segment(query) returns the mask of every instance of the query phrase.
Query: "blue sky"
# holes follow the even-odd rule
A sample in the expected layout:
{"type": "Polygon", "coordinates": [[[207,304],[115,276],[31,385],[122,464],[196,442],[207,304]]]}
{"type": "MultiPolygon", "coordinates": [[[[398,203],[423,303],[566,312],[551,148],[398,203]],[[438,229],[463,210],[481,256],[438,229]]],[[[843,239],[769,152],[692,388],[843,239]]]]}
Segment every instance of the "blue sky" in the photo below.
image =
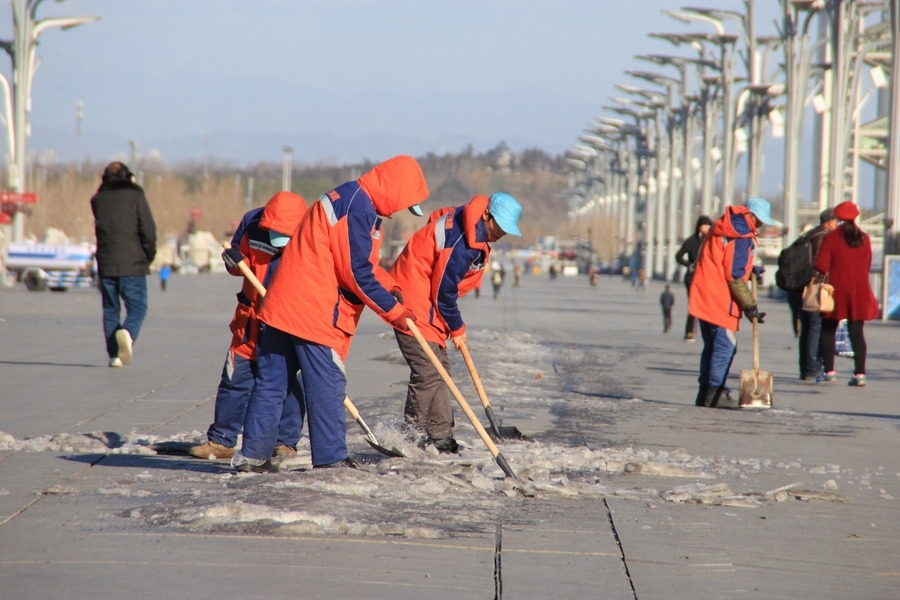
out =
{"type": "MultiPolygon", "coordinates": [[[[536,146],[555,153],[564,151],[617,91],[615,83],[645,84],[623,74],[626,69],[666,70],[632,58],[639,53],[694,54],[646,36],[651,32],[714,31],[709,25],[686,25],[661,13],[684,4],[671,0],[71,0],[41,4],[38,16],[98,15],[103,20],[67,31],[52,29],[42,35],[38,54],[43,60],[34,81],[31,149],[54,149],[63,160],[75,159],[75,103],[84,100],[84,155],[102,161],[128,149],[128,140],[135,140],[141,153],[157,147],[167,161],[202,158],[204,132],[210,132],[210,155],[243,164],[260,160],[279,160],[282,145],[294,146],[296,160],[344,162],[407,153],[458,151],[470,143],[482,151],[505,139],[514,149],[536,146]]],[[[777,0],[757,0],[757,34],[774,34],[779,11],[777,0]]],[[[768,157],[764,189],[777,189],[781,177],[776,140],[768,157]]],[[[707,0],[706,5],[741,11],[741,0],[707,0]]],[[[11,11],[0,12],[0,38],[11,35],[11,11]]]]}

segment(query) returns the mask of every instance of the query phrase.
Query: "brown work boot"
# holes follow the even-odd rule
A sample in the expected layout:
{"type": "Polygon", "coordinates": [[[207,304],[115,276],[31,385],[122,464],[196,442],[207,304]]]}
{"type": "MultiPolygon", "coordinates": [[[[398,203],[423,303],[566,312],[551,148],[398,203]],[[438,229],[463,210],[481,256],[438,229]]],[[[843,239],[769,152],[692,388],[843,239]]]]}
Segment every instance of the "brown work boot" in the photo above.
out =
{"type": "Polygon", "coordinates": [[[290,446],[286,445],[276,445],[273,452],[272,457],[288,456],[292,456],[297,454],[296,449],[290,446]]]}
{"type": "Polygon", "coordinates": [[[218,443],[208,440],[205,444],[191,447],[189,450],[190,455],[198,458],[205,459],[215,458],[220,459],[233,457],[235,452],[234,448],[230,448],[218,443]]]}

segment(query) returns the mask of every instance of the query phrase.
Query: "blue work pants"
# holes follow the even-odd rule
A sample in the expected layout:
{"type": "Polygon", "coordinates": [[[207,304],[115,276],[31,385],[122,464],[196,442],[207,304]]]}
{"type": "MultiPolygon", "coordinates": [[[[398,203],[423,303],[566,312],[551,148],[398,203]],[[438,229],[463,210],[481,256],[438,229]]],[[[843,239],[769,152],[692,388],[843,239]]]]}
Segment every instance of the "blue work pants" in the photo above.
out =
{"type": "Polygon", "coordinates": [[[723,327],[698,319],[700,323],[700,330],[704,344],[704,347],[701,354],[699,384],[701,389],[716,389],[720,394],[725,387],[732,362],[737,350],[736,339],[733,332],[723,327]]]}
{"type": "MultiPolygon", "coordinates": [[[[206,434],[209,440],[230,448],[236,445],[238,435],[242,430],[249,401],[254,388],[258,371],[257,363],[238,354],[229,349],[223,369],[216,397],[214,419],[206,434]]],[[[276,442],[277,445],[285,445],[295,448],[300,438],[305,412],[301,385],[296,377],[289,379],[290,390],[282,406],[276,442]]]]}
{"type": "Polygon", "coordinates": [[[306,410],[313,466],[319,466],[347,459],[345,410],[343,404],[345,396],[346,380],[341,359],[332,348],[296,337],[270,326],[263,325],[258,350],[258,371],[256,384],[247,408],[241,454],[248,458],[262,460],[271,457],[277,433],[279,407],[284,401],[289,379],[300,371],[306,410]]]}
{"type": "Polygon", "coordinates": [[[118,357],[118,344],[115,338],[115,334],[118,329],[123,328],[127,330],[131,336],[132,340],[136,342],[148,308],[146,276],[117,276],[115,277],[100,277],[100,288],[103,310],[103,322],[107,351],[110,358],[118,357]],[[124,303],[126,311],[125,323],[121,323],[121,306],[120,298],[124,303]]]}

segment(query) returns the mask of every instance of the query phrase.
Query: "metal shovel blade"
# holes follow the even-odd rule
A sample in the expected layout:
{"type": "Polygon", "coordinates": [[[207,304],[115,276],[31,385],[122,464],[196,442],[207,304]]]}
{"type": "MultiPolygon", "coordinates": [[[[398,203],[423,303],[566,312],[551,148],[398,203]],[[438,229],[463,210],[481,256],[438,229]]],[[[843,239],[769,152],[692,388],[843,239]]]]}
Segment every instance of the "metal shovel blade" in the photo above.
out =
{"type": "Polygon", "coordinates": [[[741,409],[746,408],[772,408],[773,404],[773,381],[771,373],[766,371],[752,369],[740,371],[740,389],[739,406],[741,409]]]}
{"type": "Polygon", "coordinates": [[[392,457],[405,457],[405,456],[397,447],[387,448],[379,444],[376,439],[372,438],[368,436],[364,436],[364,438],[369,445],[379,452],[387,456],[392,457]]]}

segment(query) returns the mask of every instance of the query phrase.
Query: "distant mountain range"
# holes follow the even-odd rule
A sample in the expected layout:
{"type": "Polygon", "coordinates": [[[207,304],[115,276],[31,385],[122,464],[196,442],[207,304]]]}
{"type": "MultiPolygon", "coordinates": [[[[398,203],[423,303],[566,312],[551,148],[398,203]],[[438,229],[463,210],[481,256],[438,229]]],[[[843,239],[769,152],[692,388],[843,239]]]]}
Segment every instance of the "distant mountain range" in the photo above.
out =
{"type": "MultiPolygon", "coordinates": [[[[214,130],[209,135],[209,156],[212,163],[235,163],[240,166],[261,161],[281,161],[283,146],[292,146],[294,164],[305,163],[350,164],[366,159],[376,162],[397,154],[420,156],[430,153],[441,155],[448,152],[459,153],[471,143],[476,151],[485,151],[503,141],[514,151],[541,146],[532,140],[513,137],[503,140],[483,140],[455,134],[412,137],[399,135],[373,133],[347,137],[322,132],[290,133],[243,133],[227,130],[214,130]]],[[[201,133],[171,137],[155,137],[136,141],[138,154],[145,157],[153,150],[158,151],[166,164],[192,160],[200,162],[204,156],[204,137],[201,133]]],[[[73,162],[77,155],[77,141],[75,132],[56,128],[35,128],[28,145],[29,149],[48,156],[51,149],[61,162],[73,162]]],[[[102,162],[130,155],[129,138],[121,135],[85,131],[82,137],[82,159],[102,162]]],[[[552,153],[561,153],[564,149],[542,149],[552,153]]]]}

